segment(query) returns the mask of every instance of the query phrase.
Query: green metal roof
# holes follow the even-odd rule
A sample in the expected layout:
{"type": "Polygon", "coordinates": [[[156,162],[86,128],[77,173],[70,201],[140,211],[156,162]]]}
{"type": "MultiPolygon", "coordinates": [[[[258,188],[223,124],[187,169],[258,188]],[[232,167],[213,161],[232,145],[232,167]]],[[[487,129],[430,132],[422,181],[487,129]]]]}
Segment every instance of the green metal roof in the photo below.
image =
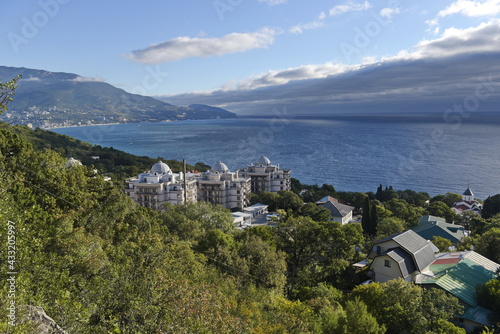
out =
{"type": "Polygon", "coordinates": [[[445,265],[436,266],[431,265],[430,270],[434,272],[436,278],[424,282],[421,284],[436,284],[456,297],[460,300],[473,307],[477,306],[476,295],[476,287],[496,277],[495,273],[487,269],[473,261],[466,258],[448,270],[444,268],[445,265]]]}

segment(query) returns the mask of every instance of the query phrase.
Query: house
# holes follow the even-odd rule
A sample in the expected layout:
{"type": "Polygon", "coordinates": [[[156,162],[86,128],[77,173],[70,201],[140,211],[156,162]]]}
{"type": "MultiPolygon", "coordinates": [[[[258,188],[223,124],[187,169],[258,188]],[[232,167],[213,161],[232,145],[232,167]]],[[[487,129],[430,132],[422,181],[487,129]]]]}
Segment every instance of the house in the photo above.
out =
{"type": "Polygon", "coordinates": [[[459,299],[464,308],[463,314],[459,316],[458,321],[463,325],[467,332],[472,332],[477,327],[489,326],[493,325],[492,320],[493,312],[478,305],[476,293],[476,287],[489,281],[497,277],[496,271],[500,268],[500,265],[473,251],[462,251],[436,254],[436,259],[430,266],[430,270],[434,273],[434,277],[418,283],[423,287],[428,287],[441,288],[449,293],[459,299]]]}
{"type": "Polygon", "coordinates": [[[432,273],[429,269],[430,264],[436,259],[434,253],[439,250],[430,242],[426,240],[410,229],[407,231],[392,235],[375,243],[368,257],[373,260],[369,269],[369,275],[377,282],[385,282],[392,279],[401,278],[409,282],[415,282],[423,279],[428,276],[433,277],[432,273]]]}
{"type": "Polygon", "coordinates": [[[463,226],[455,224],[448,224],[444,218],[437,217],[427,215],[429,216],[422,216],[419,221],[418,225],[411,229],[423,238],[431,241],[436,236],[442,237],[449,240],[453,244],[457,244],[463,240],[465,236],[465,229],[463,226]]]}
{"type": "Polygon", "coordinates": [[[483,207],[484,206],[474,199],[474,195],[469,185],[468,187],[462,195],[462,200],[453,204],[452,209],[455,213],[460,214],[467,211],[473,212],[479,214],[480,214],[483,207]]]}
{"type": "Polygon", "coordinates": [[[326,196],[315,203],[325,208],[330,211],[333,222],[334,221],[340,222],[343,225],[348,223],[352,220],[354,207],[347,205],[339,203],[338,200],[330,196],[326,196]]]}

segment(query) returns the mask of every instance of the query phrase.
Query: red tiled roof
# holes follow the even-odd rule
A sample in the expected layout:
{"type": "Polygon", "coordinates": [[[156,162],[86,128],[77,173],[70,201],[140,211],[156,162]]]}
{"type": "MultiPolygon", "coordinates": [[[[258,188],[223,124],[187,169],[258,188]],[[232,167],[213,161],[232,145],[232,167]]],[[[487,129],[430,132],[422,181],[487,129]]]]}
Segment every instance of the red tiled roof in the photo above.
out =
{"type": "Polygon", "coordinates": [[[431,264],[434,265],[451,264],[455,263],[459,263],[461,260],[461,258],[457,257],[455,258],[449,258],[441,259],[437,259],[431,264]]]}
{"type": "Polygon", "coordinates": [[[468,210],[471,208],[467,206],[462,204],[463,205],[454,206],[454,208],[460,211],[468,210]]]}

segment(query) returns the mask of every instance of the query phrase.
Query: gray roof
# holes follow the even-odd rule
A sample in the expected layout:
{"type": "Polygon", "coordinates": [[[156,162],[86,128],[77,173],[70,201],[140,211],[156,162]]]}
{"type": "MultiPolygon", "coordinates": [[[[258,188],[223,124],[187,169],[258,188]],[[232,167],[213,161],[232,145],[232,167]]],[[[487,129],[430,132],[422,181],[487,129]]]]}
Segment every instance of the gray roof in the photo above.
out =
{"type": "Polygon", "coordinates": [[[396,262],[397,262],[400,269],[403,277],[406,277],[413,273],[416,269],[411,256],[407,252],[402,249],[398,247],[390,250],[385,253],[386,255],[390,257],[396,262]]]}
{"type": "Polygon", "coordinates": [[[432,244],[420,236],[412,230],[408,230],[403,232],[390,236],[376,243],[377,244],[392,240],[400,245],[402,249],[408,252],[413,258],[417,269],[422,272],[426,267],[432,263],[435,259],[434,250],[433,252],[432,244]]]}
{"type": "Polygon", "coordinates": [[[449,224],[443,221],[445,219],[435,220],[431,220],[427,217],[437,218],[439,217],[425,216],[420,219],[420,223],[416,226],[411,229],[425,239],[432,240],[434,236],[437,236],[445,238],[449,240],[453,243],[457,243],[463,240],[465,236],[465,230],[463,226],[456,224],[449,224]]]}
{"type": "Polygon", "coordinates": [[[347,216],[350,212],[354,210],[354,207],[346,205],[340,203],[336,203],[331,201],[326,201],[328,202],[320,203],[318,204],[322,206],[330,211],[332,216],[335,217],[343,217],[347,216]]]}
{"type": "Polygon", "coordinates": [[[463,194],[463,195],[468,196],[473,196],[473,194],[470,188],[470,186],[468,186],[468,187],[464,193],[463,194]]]}

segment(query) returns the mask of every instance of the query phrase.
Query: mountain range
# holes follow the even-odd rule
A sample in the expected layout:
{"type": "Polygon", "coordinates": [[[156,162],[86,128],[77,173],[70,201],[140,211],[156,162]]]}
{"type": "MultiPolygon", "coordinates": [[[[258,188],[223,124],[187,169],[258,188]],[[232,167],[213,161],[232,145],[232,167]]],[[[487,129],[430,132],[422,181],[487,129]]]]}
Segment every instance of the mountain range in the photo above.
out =
{"type": "Polygon", "coordinates": [[[147,96],[132,94],[97,79],[83,77],[76,74],[23,68],[0,66],[0,81],[5,82],[21,75],[15,94],[14,99],[9,105],[9,111],[1,115],[0,120],[13,124],[29,125],[33,127],[48,128],[84,125],[118,123],[145,122],[155,122],[194,119],[227,118],[235,118],[236,114],[220,108],[208,106],[201,104],[194,104],[186,107],[173,105],[147,96]]]}

